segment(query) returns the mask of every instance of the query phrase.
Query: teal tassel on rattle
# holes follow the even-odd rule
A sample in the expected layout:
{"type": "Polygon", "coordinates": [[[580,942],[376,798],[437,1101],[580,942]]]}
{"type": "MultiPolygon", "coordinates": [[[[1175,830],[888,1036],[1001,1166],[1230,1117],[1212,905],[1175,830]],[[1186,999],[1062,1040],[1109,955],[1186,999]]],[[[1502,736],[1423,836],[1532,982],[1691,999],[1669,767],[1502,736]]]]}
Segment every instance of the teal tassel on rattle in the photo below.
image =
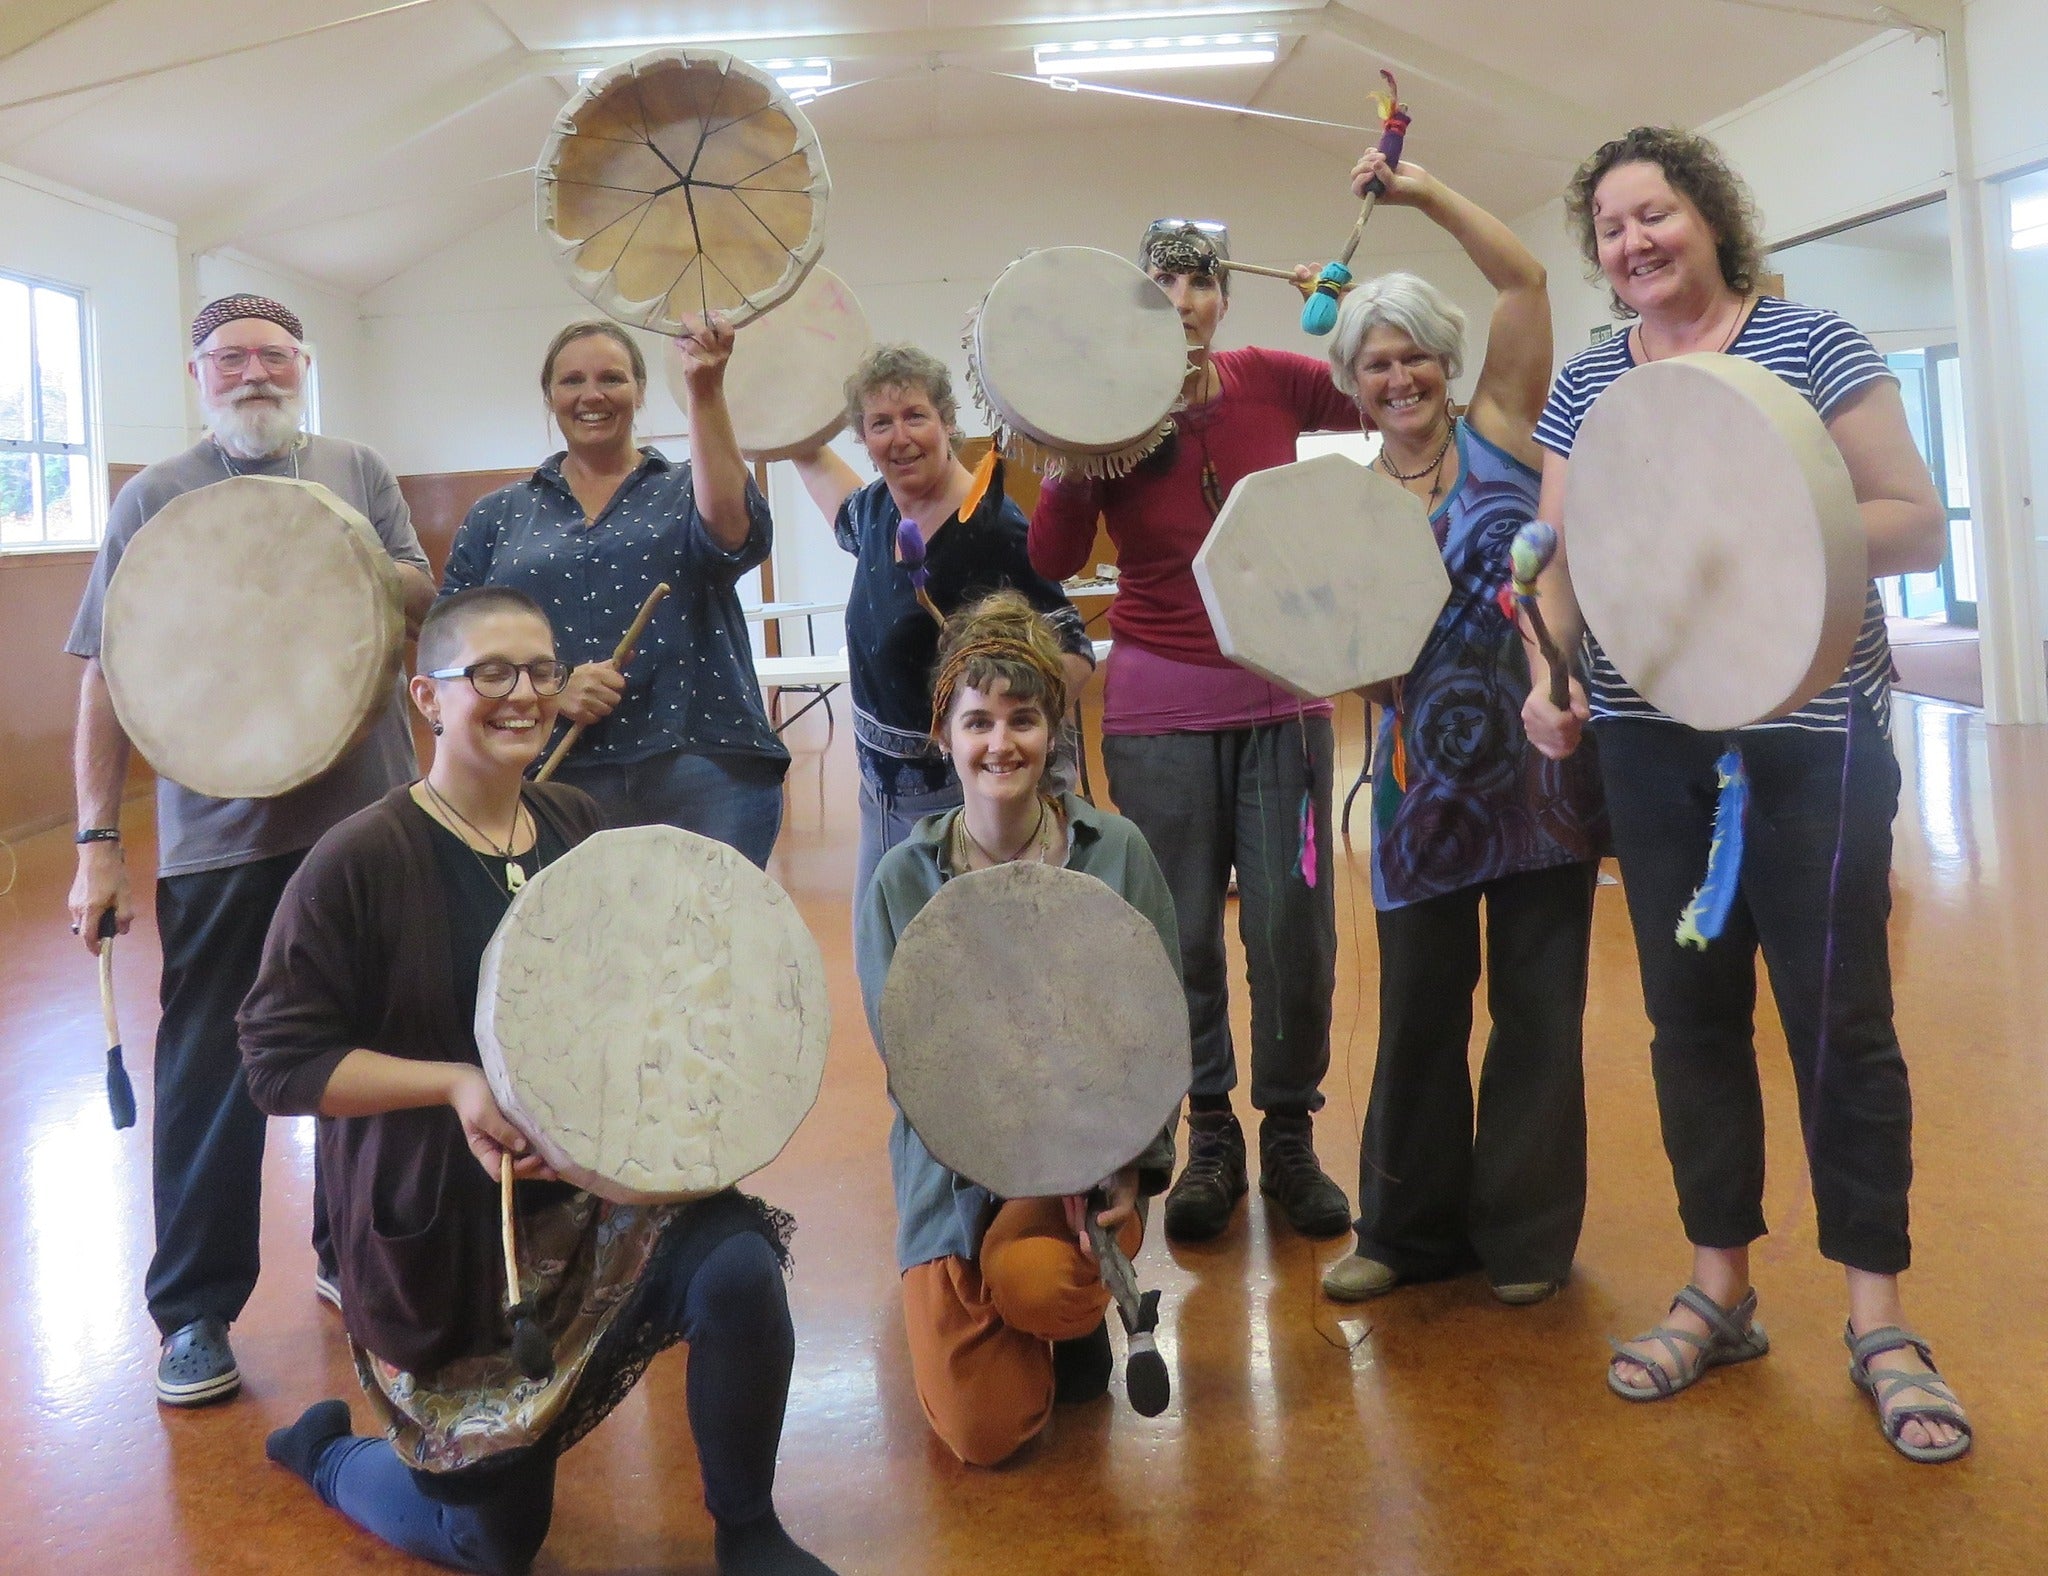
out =
{"type": "Polygon", "coordinates": [[[1744,850],[1744,828],[1749,782],[1739,748],[1730,746],[1716,762],[1719,789],[1706,872],[1702,882],[1679,918],[1675,936],[1679,946],[1702,950],[1723,931],[1738,890],[1744,850]]]}
{"type": "MultiPolygon", "coordinates": [[[[1359,217],[1340,256],[1324,266],[1302,310],[1300,321],[1303,332],[1316,336],[1328,335],[1335,327],[1341,290],[1353,281],[1349,265],[1362,238],[1363,231],[1386,187],[1376,177],[1368,186],[1359,217]]],[[[1391,72],[1381,70],[1388,92],[1376,96],[1384,130],[1378,146],[1391,168],[1398,166],[1411,118],[1409,110],[1398,102],[1398,84],[1391,72]]]]}

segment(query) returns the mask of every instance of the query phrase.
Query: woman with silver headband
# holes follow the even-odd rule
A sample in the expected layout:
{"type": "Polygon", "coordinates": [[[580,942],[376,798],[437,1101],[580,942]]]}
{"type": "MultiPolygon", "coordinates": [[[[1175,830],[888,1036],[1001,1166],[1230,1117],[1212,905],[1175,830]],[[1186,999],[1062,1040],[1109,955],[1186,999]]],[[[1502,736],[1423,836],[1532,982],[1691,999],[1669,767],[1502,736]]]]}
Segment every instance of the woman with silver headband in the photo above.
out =
{"type": "Polygon", "coordinates": [[[1319,846],[1329,847],[1334,739],[1329,702],[1304,703],[1221,654],[1191,566],[1232,486],[1248,473],[1292,462],[1303,431],[1358,430],[1358,414],[1317,359],[1256,346],[1217,351],[1212,342],[1228,307],[1228,235],[1221,224],[1162,219],[1145,231],[1138,261],[1172,298],[1186,334],[1190,368],[1170,439],[1126,477],[1047,482],[1030,527],[1031,562],[1056,580],[1081,570],[1094,547],[1097,516],[1105,516],[1121,569],[1105,693],[1102,749],[1113,799],[1157,854],[1174,899],[1195,1053],[1187,1163],[1168,1197],[1164,1218],[1169,1239],[1198,1242],[1222,1233],[1248,1186],[1244,1137],[1229,1100],[1238,1078],[1229,1025],[1223,907],[1235,866],[1252,1005],[1251,1105],[1261,1112],[1261,1187],[1301,1233],[1326,1238],[1347,1229],[1350,1205],[1316,1160],[1311,1125],[1327,1065],[1336,949],[1332,886],[1303,875],[1304,802],[1319,846]]]}

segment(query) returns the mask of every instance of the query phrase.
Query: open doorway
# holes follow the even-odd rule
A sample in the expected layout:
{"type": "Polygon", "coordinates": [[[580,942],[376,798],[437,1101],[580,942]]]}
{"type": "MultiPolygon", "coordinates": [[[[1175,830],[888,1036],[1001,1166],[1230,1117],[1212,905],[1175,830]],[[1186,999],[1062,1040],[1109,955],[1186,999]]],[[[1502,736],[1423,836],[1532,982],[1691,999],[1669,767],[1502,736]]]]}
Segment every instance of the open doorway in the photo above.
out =
{"type": "Polygon", "coordinates": [[[1868,334],[1897,376],[1916,447],[1932,475],[1949,517],[1944,563],[1934,573],[1886,577],[1878,582],[1897,643],[1962,637],[1977,624],[1977,556],[1969,488],[1962,369],[1958,354],[1946,199],[1937,199],[1781,248],[1772,254],[1772,265],[1782,273],[1788,298],[1837,312],[1868,334]]]}

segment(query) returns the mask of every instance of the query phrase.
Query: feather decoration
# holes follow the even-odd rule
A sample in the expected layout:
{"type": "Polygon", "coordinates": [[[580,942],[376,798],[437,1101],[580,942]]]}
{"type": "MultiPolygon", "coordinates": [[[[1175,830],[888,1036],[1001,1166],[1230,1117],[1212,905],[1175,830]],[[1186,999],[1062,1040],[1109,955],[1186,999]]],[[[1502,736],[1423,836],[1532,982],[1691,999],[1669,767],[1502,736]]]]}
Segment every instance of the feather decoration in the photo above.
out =
{"type": "Polygon", "coordinates": [[[1300,852],[1296,869],[1307,887],[1314,889],[1318,882],[1318,862],[1311,792],[1305,791],[1302,797],[1299,819],[1300,852]]]}
{"type": "Polygon", "coordinates": [[[1000,448],[993,442],[973,472],[969,489],[962,502],[956,517],[959,522],[966,523],[984,506],[985,501],[992,495],[999,509],[1004,497],[1003,484],[1004,462],[1000,448]]]}
{"type": "Polygon", "coordinates": [[[1738,891],[1744,851],[1744,828],[1749,782],[1739,748],[1731,745],[1716,761],[1719,789],[1705,877],[1679,918],[1675,936],[1679,946],[1702,950],[1722,933],[1738,891]]]}

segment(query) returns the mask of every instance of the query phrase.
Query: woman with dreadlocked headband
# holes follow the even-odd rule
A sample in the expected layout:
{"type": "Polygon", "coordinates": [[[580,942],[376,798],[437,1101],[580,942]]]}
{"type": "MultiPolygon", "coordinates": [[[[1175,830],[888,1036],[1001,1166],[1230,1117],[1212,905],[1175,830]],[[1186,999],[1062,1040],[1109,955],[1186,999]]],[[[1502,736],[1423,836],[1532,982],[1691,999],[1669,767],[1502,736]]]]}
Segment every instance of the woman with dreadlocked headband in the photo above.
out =
{"type": "Polygon", "coordinates": [[[1238,1077],[1229,1021],[1224,902],[1235,867],[1251,1001],[1251,1105],[1261,1113],[1260,1185],[1296,1230],[1314,1238],[1340,1235],[1351,1223],[1349,1202],[1316,1160],[1311,1127],[1328,1064],[1336,947],[1333,889],[1303,852],[1331,847],[1333,734],[1330,702],[1306,703],[1222,655],[1193,573],[1193,562],[1232,487],[1249,473],[1293,462],[1302,432],[1360,429],[1360,415],[1318,359],[1261,347],[1211,349],[1228,304],[1227,237],[1219,224],[1158,221],[1142,239],[1139,262],[1172,299],[1183,324],[1191,367],[1169,441],[1123,478],[1049,482],[1041,492],[1028,539],[1033,567],[1061,580],[1087,563],[1103,515],[1120,567],[1102,719],[1102,752],[1112,798],[1158,852],[1174,900],[1181,940],[1180,967],[1195,1039],[1187,1166],[1165,1201],[1168,1239],[1199,1242],[1224,1232],[1248,1188],[1245,1138],[1230,1103],[1238,1077]]]}
{"type": "MultiPolygon", "coordinates": [[[[938,1163],[897,1111],[889,1140],[898,1216],[897,1245],[905,1320],[919,1400],[935,1432],[964,1462],[988,1467],[1005,1460],[1044,1428],[1054,1404],[1102,1396],[1113,1364],[1105,1317],[1109,1300],[1089,1249],[1080,1199],[999,1199],[938,1163]]],[[[927,817],[881,859],[856,915],[856,961],[871,1028],[881,1044],[880,1001],[899,936],[948,879],[970,871],[1022,860],[1062,866],[1096,876],[1152,922],[1169,957],[1179,957],[1172,898],[1146,841],[1132,823],[1072,795],[1045,792],[1045,765],[1069,697],[1061,650],[1047,624],[1019,594],[1004,591],[954,615],[945,628],[933,698],[932,737],[953,762],[963,793],[962,806],[927,817]]],[[[1097,1217],[1134,1256],[1143,1238],[1136,1199],[1163,1190],[1172,1171],[1173,1145],[1170,1127],[1107,1190],[1109,1207],[1097,1217]]]]}

